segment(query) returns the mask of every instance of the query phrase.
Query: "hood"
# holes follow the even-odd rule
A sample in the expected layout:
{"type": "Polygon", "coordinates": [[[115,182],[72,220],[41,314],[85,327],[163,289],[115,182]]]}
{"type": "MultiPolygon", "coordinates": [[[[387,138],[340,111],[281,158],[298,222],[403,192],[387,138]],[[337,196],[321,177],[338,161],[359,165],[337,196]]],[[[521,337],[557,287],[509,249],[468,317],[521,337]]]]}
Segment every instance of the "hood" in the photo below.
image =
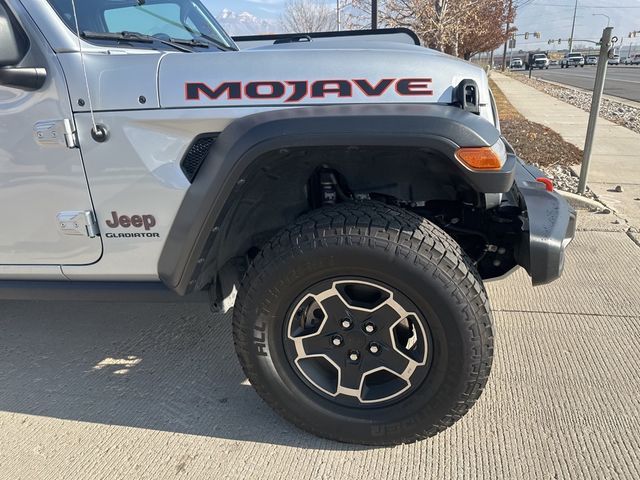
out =
{"type": "MultiPolygon", "coordinates": [[[[404,44],[366,41],[350,41],[346,47],[343,39],[333,41],[304,42],[266,46],[234,52],[212,52],[191,54],[169,53],[161,58],[158,73],[159,100],[162,108],[250,106],[288,106],[349,103],[451,103],[454,98],[454,89],[463,78],[475,80],[481,92],[488,92],[487,80],[483,70],[469,63],[426,48],[404,44]]],[[[480,98],[481,103],[488,102],[489,98],[480,98]]]]}

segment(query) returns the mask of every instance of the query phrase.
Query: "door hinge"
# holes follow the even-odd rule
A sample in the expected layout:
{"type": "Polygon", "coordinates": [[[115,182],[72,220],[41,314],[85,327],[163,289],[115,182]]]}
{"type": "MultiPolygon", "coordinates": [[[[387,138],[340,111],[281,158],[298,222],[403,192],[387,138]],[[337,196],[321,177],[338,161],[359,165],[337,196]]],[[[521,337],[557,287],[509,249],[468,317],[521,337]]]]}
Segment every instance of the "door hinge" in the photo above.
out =
{"type": "Polygon", "coordinates": [[[60,231],[66,235],[82,235],[94,238],[100,234],[99,228],[93,211],[86,210],[84,211],[67,211],[58,213],[57,218],[60,231]]]}
{"type": "Polygon", "coordinates": [[[34,126],[34,132],[36,141],[41,145],[46,146],[65,146],[68,148],[77,148],[79,145],[77,134],[70,119],[64,119],[60,120],[53,120],[37,122],[34,126]]]}
{"type": "Polygon", "coordinates": [[[76,132],[70,120],[65,118],[63,121],[64,133],[65,141],[68,148],[78,148],[79,144],[76,132]]]}

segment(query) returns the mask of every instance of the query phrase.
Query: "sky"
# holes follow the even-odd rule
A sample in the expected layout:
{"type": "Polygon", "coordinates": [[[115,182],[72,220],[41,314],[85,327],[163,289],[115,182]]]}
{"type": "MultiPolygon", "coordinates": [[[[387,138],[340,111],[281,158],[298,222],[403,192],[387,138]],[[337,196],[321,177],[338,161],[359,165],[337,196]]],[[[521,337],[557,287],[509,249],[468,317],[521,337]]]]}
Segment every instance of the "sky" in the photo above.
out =
{"type": "MultiPolygon", "coordinates": [[[[578,0],[575,34],[575,39],[599,40],[603,28],[607,26],[607,19],[603,16],[594,16],[595,13],[609,15],[614,30],[614,34],[623,39],[623,47],[634,41],[640,50],[640,34],[633,40],[627,38],[628,32],[636,30],[640,31],[640,0],[578,0]]],[[[563,38],[560,48],[566,47],[566,39],[570,37],[574,0],[533,0],[533,2],[521,8],[517,13],[516,26],[521,33],[539,31],[542,35],[541,41],[531,38],[526,42],[522,36],[517,38],[517,49],[530,50],[540,48],[545,50],[558,48],[557,44],[549,46],[546,41],[551,38],[563,38]]],[[[215,14],[226,8],[238,13],[246,11],[261,19],[277,21],[283,11],[285,0],[202,0],[215,14]]],[[[335,5],[335,0],[324,0],[331,5],[335,5]]]]}

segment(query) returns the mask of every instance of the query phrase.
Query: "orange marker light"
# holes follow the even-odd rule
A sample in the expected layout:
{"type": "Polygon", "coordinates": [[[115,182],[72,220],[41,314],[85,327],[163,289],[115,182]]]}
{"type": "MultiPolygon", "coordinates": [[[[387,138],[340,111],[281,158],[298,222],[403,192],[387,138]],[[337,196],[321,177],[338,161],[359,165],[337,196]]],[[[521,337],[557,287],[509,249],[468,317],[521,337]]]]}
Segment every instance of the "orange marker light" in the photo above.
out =
{"type": "Polygon", "coordinates": [[[498,170],[502,168],[502,164],[500,156],[490,147],[470,147],[468,148],[460,148],[456,153],[456,158],[470,168],[478,170],[498,170]]]}

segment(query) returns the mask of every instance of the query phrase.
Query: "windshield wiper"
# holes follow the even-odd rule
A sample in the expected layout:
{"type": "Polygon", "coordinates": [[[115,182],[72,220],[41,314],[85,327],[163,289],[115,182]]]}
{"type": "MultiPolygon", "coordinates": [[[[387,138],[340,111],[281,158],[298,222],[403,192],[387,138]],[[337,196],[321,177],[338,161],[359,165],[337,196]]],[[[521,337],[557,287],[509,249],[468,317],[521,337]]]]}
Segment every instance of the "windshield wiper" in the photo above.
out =
{"type": "Polygon", "coordinates": [[[181,45],[185,45],[194,47],[209,48],[210,44],[205,42],[199,41],[195,39],[187,39],[169,38],[169,41],[181,45]]]}
{"type": "Polygon", "coordinates": [[[158,42],[168,46],[170,46],[182,52],[193,53],[191,49],[185,47],[171,40],[166,40],[149,35],[136,32],[122,31],[124,32],[101,32],[83,31],[81,35],[85,38],[101,40],[107,40],[124,41],[146,43],[151,43],[158,42]]]}
{"type": "Polygon", "coordinates": [[[200,33],[201,37],[205,39],[205,41],[211,44],[212,44],[218,48],[223,51],[236,51],[236,49],[217,40],[207,35],[200,33]]]}

